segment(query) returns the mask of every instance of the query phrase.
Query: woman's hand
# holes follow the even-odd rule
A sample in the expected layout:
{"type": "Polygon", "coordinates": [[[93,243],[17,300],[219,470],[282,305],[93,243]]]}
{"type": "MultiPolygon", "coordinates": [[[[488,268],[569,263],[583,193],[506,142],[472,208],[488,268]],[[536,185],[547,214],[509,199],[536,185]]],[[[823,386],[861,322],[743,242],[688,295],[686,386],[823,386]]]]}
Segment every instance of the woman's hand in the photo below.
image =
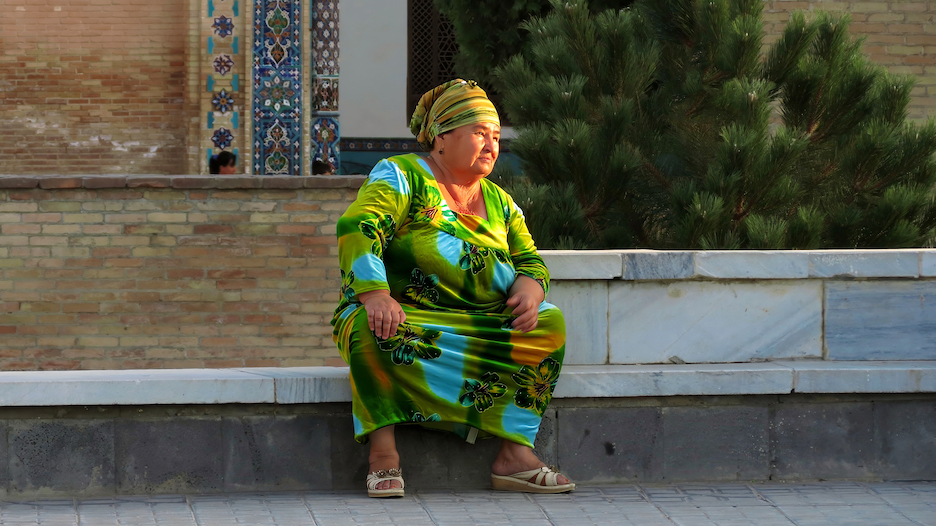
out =
{"type": "Polygon", "coordinates": [[[505,304],[513,308],[513,315],[516,317],[512,323],[512,327],[523,332],[529,332],[536,328],[538,320],[539,306],[545,298],[544,290],[537,281],[523,274],[517,276],[509,292],[509,298],[505,304]]]}
{"type": "Polygon", "coordinates": [[[406,315],[398,302],[392,298],[388,290],[375,290],[359,294],[358,298],[364,305],[367,314],[369,327],[376,337],[383,339],[389,338],[396,333],[398,325],[406,320],[406,315]]]}

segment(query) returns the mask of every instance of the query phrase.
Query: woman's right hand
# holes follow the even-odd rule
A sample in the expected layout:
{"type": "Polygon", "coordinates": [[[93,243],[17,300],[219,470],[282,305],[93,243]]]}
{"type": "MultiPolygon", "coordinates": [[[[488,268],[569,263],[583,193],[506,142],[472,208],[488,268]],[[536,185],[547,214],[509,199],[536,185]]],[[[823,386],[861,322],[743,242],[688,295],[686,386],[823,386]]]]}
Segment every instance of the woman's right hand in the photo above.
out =
{"type": "Polygon", "coordinates": [[[367,314],[369,327],[376,337],[383,339],[388,339],[396,333],[399,324],[405,322],[406,316],[400,304],[394,299],[387,290],[376,290],[359,294],[358,298],[363,304],[367,314]]]}

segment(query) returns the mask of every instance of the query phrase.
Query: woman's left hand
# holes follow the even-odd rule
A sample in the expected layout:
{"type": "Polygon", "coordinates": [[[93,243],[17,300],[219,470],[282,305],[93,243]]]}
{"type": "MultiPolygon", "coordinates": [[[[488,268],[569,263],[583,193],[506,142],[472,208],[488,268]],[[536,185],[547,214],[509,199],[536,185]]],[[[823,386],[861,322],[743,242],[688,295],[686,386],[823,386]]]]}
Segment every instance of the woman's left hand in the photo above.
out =
{"type": "Polygon", "coordinates": [[[538,321],[539,306],[545,298],[544,290],[538,282],[525,275],[518,275],[509,291],[509,297],[506,304],[513,308],[514,321],[512,327],[523,332],[529,332],[536,328],[538,321]]]}

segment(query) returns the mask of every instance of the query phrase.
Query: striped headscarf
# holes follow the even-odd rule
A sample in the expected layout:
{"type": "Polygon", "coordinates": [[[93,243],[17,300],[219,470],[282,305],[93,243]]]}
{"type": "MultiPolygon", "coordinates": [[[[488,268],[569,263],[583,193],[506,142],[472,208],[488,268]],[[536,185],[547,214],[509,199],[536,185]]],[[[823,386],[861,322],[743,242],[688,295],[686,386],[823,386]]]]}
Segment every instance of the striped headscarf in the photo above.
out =
{"type": "Polygon", "coordinates": [[[492,123],[500,126],[498,114],[493,104],[488,98],[485,91],[473,81],[455,79],[439,86],[424,94],[420,99],[412,116],[410,128],[420,145],[426,150],[431,150],[434,138],[443,133],[465,125],[479,123],[492,123]]]}

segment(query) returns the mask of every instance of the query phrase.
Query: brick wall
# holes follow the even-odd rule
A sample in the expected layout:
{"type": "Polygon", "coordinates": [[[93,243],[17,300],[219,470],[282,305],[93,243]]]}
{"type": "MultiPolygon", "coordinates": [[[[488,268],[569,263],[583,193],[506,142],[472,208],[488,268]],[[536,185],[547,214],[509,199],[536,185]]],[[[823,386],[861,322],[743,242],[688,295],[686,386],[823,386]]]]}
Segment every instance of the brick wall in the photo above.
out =
{"type": "Polygon", "coordinates": [[[804,1],[774,0],[766,2],[764,13],[764,25],[768,35],[767,42],[774,42],[789,18],[790,12],[797,10],[822,10],[834,13],[848,13],[852,20],[850,29],[853,36],[865,38],[864,52],[874,61],[886,67],[892,73],[916,75],[917,80],[909,113],[911,119],[919,120],[936,116],[936,2],[910,1],[804,1]]]}
{"type": "MultiPolygon", "coordinates": [[[[0,174],[135,174],[146,173],[169,174],[196,173],[204,162],[207,91],[202,87],[207,20],[203,18],[204,0],[168,0],[144,2],[135,0],[88,0],[68,2],[45,0],[3,0],[0,4],[0,174]]],[[[936,3],[916,1],[810,1],[770,0],[765,2],[765,24],[769,42],[775,39],[792,10],[822,10],[851,13],[853,34],[865,36],[868,56],[897,73],[910,73],[919,77],[909,117],[919,119],[936,115],[936,50],[936,3]]],[[[241,48],[250,49],[251,32],[245,32],[241,48]]]]}
{"type": "Polygon", "coordinates": [[[90,0],[65,2],[57,0],[3,0],[0,4],[0,174],[186,173],[185,152],[188,119],[183,110],[186,75],[186,45],[189,28],[188,0],[133,1],[121,0],[90,0]]]}
{"type": "Polygon", "coordinates": [[[363,177],[303,178],[113,177],[63,178],[0,178],[0,370],[343,365],[331,338],[330,317],[337,303],[340,278],[336,254],[335,222],[354,197],[363,177]]]}

